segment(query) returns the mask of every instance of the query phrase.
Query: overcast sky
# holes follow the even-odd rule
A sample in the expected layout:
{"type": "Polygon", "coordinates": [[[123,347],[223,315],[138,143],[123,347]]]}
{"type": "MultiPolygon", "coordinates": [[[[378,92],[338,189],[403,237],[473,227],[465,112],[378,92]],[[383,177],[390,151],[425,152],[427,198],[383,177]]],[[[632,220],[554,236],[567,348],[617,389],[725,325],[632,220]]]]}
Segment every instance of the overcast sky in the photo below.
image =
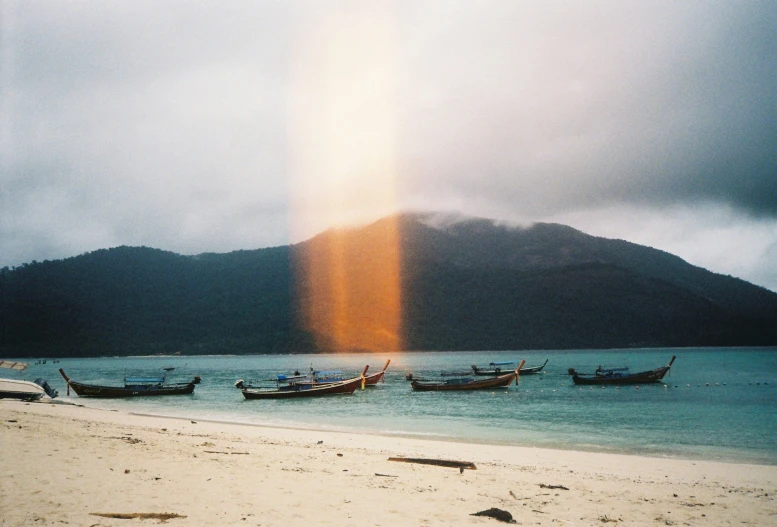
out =
{"type": "Polygon", "coordinates": [[[66,257],[118,245],[142,245],[188,254],[260,248],[298,242],[339,223],[364,222],[401,210],[449,211],[516,222],[556,221],[596,235],[621,238],[672,252],[697,265],[777,290],[777,2],[769,1],[430,1],[100,1],[87,2],[1,0],[0,5],[0,267],[66,257]]]}

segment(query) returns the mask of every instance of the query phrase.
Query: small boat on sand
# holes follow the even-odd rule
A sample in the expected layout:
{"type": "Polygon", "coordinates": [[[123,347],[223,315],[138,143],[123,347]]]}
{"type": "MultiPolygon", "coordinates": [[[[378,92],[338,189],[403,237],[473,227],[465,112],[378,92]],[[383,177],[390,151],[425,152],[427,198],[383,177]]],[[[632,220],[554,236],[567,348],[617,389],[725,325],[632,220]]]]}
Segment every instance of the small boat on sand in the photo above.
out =
{"type": "MultiPolygon", "coordinates": [[[[476,365],[473,364],[471,367],[475,376],[498,376],[510,371],[513,371],[518,363],[517,361],[504,361],[502,362],[493,362],[489,363],[488,368],[480,368],[476,365]]],[[[529,375],[541,373],[548,361],[547,359],[542,365],[529,367],[527,366],[520,368],[520,376],[529,375]]]]}
{"type": "MultiPolygon", "coordinates": [[[[5,398],[16,399],[26,401],[37,401],[44,397],[56,398],[58,394],[57,390],[51,388],[45,380],[41,379],[37,379],[33,382],[20,379],[8,378],[0,378],[0,399],[5,398]]],[[[7,369],[15,371],[23,371],[28,367],[28,363],[17,362],[5,360],[0,360],[0,369],[7,369]]]]}
{"type": "Polygon", "coordinates": [[[166,383],[166,377],[125,377],[123,386],[111,386],[88,384],[71,380],[62,369],[58,370],[67,383],[68,395],[71,387],[79,397],[119,398],[141,396],[185,395],[193,393],[195,386],[195,380],[182,383],[166,383]]]}
{"type": "Polygon", "coordinates": [[[514,381],[518,381],[520,368],[526,362],[522,360],[520,366],[513,371],[505,374],[490,378],[484,379],[477,379],[473,378],[471,372],[459,372],[452,375],[445,372],[441,374],[441,379],[413,379],[411,382],[411,388],[415,391],[457,391],[474,390],[507,387],[514,381]]]}
{"type": "Polygon", "coordinates": [[[599,366],[594,374],[583,374],[579,373],[573,368],[569,368],[568,373],[572,376],[574,384],[583,385],[617,385],[636,384],[660,382],[671,367],[676,357],[674,355],[667,365],[651,370],[631,374],[628,367],[612,368],[603,368],[599,366]]]}

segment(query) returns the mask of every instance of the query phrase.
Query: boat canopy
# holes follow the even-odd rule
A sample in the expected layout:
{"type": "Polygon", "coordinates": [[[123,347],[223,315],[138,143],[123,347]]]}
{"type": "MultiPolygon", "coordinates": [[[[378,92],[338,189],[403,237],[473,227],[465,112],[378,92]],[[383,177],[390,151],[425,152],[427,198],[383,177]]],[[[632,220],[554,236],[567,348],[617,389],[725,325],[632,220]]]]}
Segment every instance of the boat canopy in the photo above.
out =
{"type": "Polygon", "coordinates": [[[28,363],[10,361],[6,360],[0,360],[0,368],[13,369],[11,370],[23,371],[28,367],[28,363]]]}
{"type": "Polygon", "coordinates": [[[502,361],[500,362],[492,362],[488,364],[491,366],[499,366],[506,365],[515,364],[518,362],[516,361],[502,361]]]}

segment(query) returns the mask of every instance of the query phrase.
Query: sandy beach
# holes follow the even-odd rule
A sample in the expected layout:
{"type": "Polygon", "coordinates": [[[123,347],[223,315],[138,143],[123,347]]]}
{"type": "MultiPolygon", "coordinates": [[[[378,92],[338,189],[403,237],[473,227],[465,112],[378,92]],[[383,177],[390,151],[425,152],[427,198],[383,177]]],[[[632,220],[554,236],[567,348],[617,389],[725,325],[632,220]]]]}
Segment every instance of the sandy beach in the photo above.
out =
{"type": "Polygon", "coordinates": [[[496,518],[471,515],[494,507],[509,512],[517,525],[774,525],[777,521],[777,467],[653,458],[518,447],[469,444],[383,436],[262,427],[136,415],[64,404],[30,403],[2,400],[0,404],[0,525],[4,527],[36,525],[119,526],[165,524],[180,526],[252,526],[305,525],[372,526],[505,525],[496,518]],[[476,470],[391,461],[390,457],[427,458],[473,462],[476,470]]]}

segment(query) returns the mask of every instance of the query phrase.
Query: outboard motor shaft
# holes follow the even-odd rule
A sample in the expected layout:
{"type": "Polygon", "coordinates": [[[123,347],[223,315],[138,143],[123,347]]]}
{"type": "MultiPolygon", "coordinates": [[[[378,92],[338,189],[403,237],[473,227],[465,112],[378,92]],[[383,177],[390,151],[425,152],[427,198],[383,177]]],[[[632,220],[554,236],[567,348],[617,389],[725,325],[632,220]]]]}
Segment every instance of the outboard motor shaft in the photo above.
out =
{"type": "Polygon", "coordinates": [[[52,399],[58,397],[58,391],[54,389],[50,386],[46,380],[39,378],[34,380],[34,383],[42,387],[47,395],[52,399]]]}

